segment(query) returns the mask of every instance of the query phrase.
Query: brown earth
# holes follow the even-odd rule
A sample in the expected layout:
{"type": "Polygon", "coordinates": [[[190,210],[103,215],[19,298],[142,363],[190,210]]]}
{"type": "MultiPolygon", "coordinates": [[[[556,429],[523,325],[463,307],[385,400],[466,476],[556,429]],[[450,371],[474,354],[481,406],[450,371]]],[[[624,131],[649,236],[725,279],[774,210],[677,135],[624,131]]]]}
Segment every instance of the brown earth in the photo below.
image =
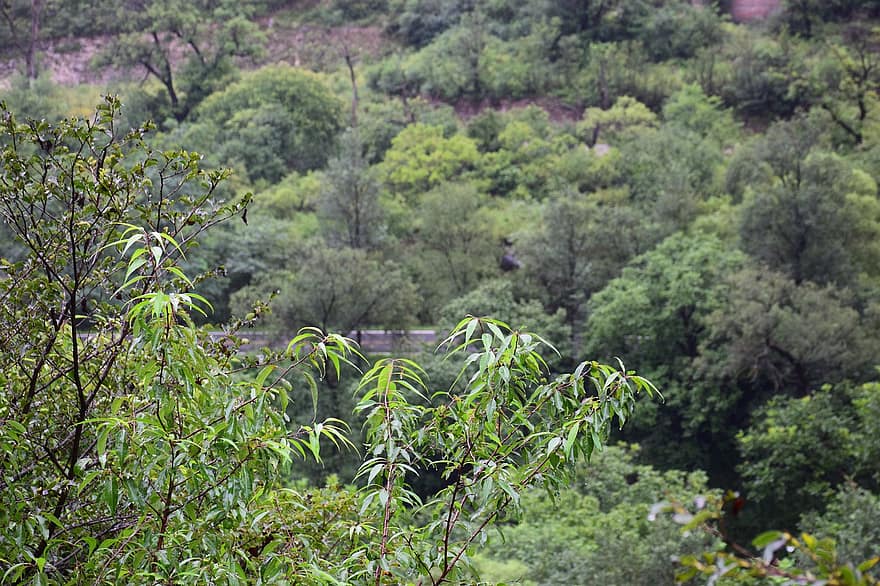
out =
{"type": "Polygon", "coordinates": [[[496,101],[484,100],[477,102],[462,100],[453,105],[456,112],[461,119],[469,119],[488,109],[503,112],[510,110],[523,108],[532,105],[538,106],[547,112],[551,120],[555,122],[567,122],[580,120],[584,110],[569,105],[556,98],[550,97],[539,97],[514,100],[505,99],[496,101]]]}
{"type": "Polygon", "coordinates": [[[733,0],[730,7],[732,19],[736,22],[747,22],[766,18],[781,9],[781,0],[733,0]]]}
{"type": "MultiPolygon", "coordinates": [[[[309,25],[291,27],[275,26],[271,18],[264,23],[264,32],[268,38],[266,56],[258,62],[240,63],[242,67],[251,68],[269,63],[285,62],[295,66],[318,70],[332,69],[343,63],[343,56],[346,46],[355,55],[362,58],[374,57],[385,53],[389,44],[380,27],[358,27],[352,26],[331,28],[309,25]]],[[[100,37],[56,40],[44,43],[40,50],[40,70],[47,72],[55,83],[68,86],[87,83],[103,86],[118,80],[138,81],[146,78],[146,70],[142,67],[126,70],[103,67],[99,69],[93,66],[94,58],[108,46],[112,39],[108,37],[100,37]]],[[[0,59],[0,88],[9,87],[10,81],[23,68],[22,59],[4,54],[0,59]]],[[[172,53],[182,54],[181,48],[172,48],[172,53]]]]}

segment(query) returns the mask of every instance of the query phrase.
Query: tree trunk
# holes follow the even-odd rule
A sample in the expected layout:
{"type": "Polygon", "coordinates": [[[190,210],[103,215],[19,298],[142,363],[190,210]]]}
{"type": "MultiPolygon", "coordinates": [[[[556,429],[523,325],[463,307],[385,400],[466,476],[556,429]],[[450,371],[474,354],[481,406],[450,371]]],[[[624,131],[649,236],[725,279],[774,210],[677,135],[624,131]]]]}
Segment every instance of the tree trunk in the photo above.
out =
{"type": "Polygon", "coordinates": [[[26,63],[27,77],[31,80],[36,79],[38,74],[37,67],[37,46],[40,33],[41,15],[43,8],[43,0],[31,0],[31,13],[30,34],[29,41],[26,53],[26,63]]]}

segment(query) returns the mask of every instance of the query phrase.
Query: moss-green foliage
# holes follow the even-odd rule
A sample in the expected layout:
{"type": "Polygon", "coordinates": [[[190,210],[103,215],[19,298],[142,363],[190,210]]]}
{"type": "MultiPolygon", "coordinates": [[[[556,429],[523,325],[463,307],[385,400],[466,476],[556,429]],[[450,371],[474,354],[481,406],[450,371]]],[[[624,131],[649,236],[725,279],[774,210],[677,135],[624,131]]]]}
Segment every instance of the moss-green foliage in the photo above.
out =
{"type": "MultiPolygon", "coordinates": [[[[877,555],[877,545],[880,541],[880,499],[877,494],[849,483],[840,488],[831,500],[827,503],[827,507],[822,514],[811,512],[804,515],[799,526],[805,531],[834,540],[840,561],[856,564],[877,555]]],[[[873,571],[873,575],[877,578],[877,567],[873,571]]]]}
{"type": "Polygon", "coordinates": [[[867,519],[876,517],[876,495],[867,491],[876,491],[880,480],[880,467],[877,463],[875,441],[871,434],[875,426],[872,417],[880,401],[877,383],[854,388],[844,385],[827,386],[799,399],[776,398],[759,411],[752,426],[737,437],[743,458],[740,470],[759,511],[770,511],[784,527],[794,528],[803,515],[806,528],[818,534],[836,538],[845,549],[851,562],[874,553],[860,538],[870,538],[871,534],[861,535],[871,523],[867,519]],[[866,521],[853,521],[850,534],[846,530],[847,516],[867,515],[866,521]],[[856,483],[865,489],[855,489],[856,483]]]}
{"type": "MultiPolygon", "coordinates": [[[[11,107],[37,119],[83,114],[98,85],[64,88],[49,81],[40,52],[62,31],[137,32],[119,40],[130,49],[169,48],[175,68],[146,80],[134,52],[123,53],[134,79],[112,84],[122,95],[127,119],[115,123],[116,135],[150,117],[163,129],[155,144],[200,149],[209,165],[230,166],[234,175],[214,190],[217,200],[252,201],[246,212],[201,239],[182,265],[189,274],[205,270],[221,279],[197,279],[196,290],[210,299],[216,312],[196,320],[218,323],[238,313],[256,318],[255,327],[288,338],[299,325],[450,328],[461,313],[491,313],[550,334],[566,354],[621,358],[651,373],[665,391],[666,403],[643,408],[626,437],[643,445],[636,458],[664,468],[705,469],[716,486],[741,490],[746,506],[731,526],[783,525],[836,534],[846,556],[863,556],[857,544],[871,539],[870,527],[857,524],[848,535],[840,519],[872,514],[878,479],[861,464],[879,459],[876,404],[869,393],[880,348],[880,133],[876,2],[792,0],[766,26],[731,24],[720,10],[683,0],[374,1],[301,4],[162,1],[122,22],[113,16],[125,0],[98,7],[47,1],[36,64],[42,78],[15,78],[0,92],[11,107]],[[307,21],[308,30],[290,29],[291,45],[262,48],[257,28],[276,39],[284,27],[307,21]],[[812,464],[811,455],[824,445],[833,468],[812,464]],[[278,292],[271,315],[256,301],[278,292]],[[299,32],[322,41],[301,50],[299,32]],[[278,64],[301,61],[318,71],[278,64]],[[147,34],[159,23],[158,44],[147,34]],[[207,59],[201,65],[190,39],[207,59]],[[167,80],[180,94],[172,101],[167,80]],[[835,393],[815,392],[829,383],[835,393]]],[[[569,506],[620,527],[621,540],[611,542],[581,518],[558,530],[583,549],[567,558],[571,567],[592,568],[608,583],[666,581],[648,561],[614,567],[604,552],[634,551],[634,561],[668,553],[641,521],[604,507],[601,493],[618,490],[603,484],[594,499],[564,492],[569,506]]],[[[512,581],[558,560],[538,552],[535,558],[491,557],[488,573],[512,581]]],[[[337,418],[351,402],[348,383],[326,382],[318,408],[337,418]]],[[[29,27],[0,28],[0,42],[22,72],[29,27]]],[[[424,356],[433,391],[448,389],[457,374],[436,355],[424,356]]],[[[325,472],[310,468],[306,475],[318,481],[337,468],[348,479],[356,463],[351,455],[333,455],[325,472]]],[[[0,268],[22,258],[23,246],[0,228],[0,268]]],[[[416,488],[426,498],[445,486],[435,468],[427,467],[416,488]]],[[[24,23],[33,4],[15,0],[13,23],[24,23]]],[[[624,497],[637,509],[654,497],[646,493],[624,497]]],[[[533,529],[547,543],[561,541],[547,529],[533,529]]],[[[537,553],[542,543],[512,530],[537,553]]],[[[306,418],[309,400],[287,413],[306,418]]],[[[149,52],[148,63],[162,65],[162,54],[149,52]]],[[[572,361],[553,358],[551,372],[572,361]]],[[[528,500],[543,512],[542,495],[528,500]]],[[[669,533],[669,548],[684,543],[669,533]]],[[[85,158],[102,160],[99,148],[85,158]]],[[[557,527],[551,514],[539,521],[557,527]]],[[[46,134],[36,120],[30,131],[46,134]]]]}
{"type": "Polygon", "coordinates": [[[419,124],[413,124],[406,128],[392,140],[392,146],[387,152],[380,167],[386,182],[392,190],[411,200],[417,199],[418,195],[442,183],[460,176],[476,164],[479,154],[474,142],[460,133],[446,138],[441,127],[419,124]]]}
{"type": "Polygon", "coordinates": [[[523,496],[523,517],[508,522],[491,538],[487,553],[478,557],[478,566],[487,580],[520,580],[524,584],[581,584],[587,576],[598,583],[623,586],[673,583],[676,569],[673,558],[690,552],[697,553],[712,545],[712,539],[704,534],[685,534],[671,519],[651,516],[651,503],[666,500],[690,501],[708,491],[705,475],[671,471],[662,472],[634,462],[637,446],[610,447],[595,456],[591,466],[579,471],[574,485],[559,492],[553,499],[538,491],[523,496]]]}
{"type": "Polygon", "coordinates": [[[194,113],[195,123],[184,128],[179,140],[210,153],[216,163],[232,166],[239,165],[252,181],[263,180],[274,184],[291,170],[304,171],[323,166],[333,151],[336,134],[341,126],[341,101],[331,94],[320,76],[284,65],[274,65],[246,74],[241,80],[211,95],[194,113]]]}

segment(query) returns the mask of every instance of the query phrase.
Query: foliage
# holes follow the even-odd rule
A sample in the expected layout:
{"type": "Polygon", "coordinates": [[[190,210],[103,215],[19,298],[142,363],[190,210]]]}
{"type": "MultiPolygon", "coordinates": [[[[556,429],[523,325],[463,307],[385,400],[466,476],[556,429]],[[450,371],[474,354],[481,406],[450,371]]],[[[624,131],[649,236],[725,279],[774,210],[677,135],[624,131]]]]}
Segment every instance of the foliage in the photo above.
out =
{"type": "Polygon", "coordinates": [[[861,380],[869,376],[873,344],[876,338],[866,328],[858,312],[852,308],[847,293],[831,286],[821,287],[809,282],[798,284],[783,275],[766,269],[746,268],[729,276],[726,300],[707,320],[709,331],[701,367],[722,379],[744,379],[753,383],[759,391],[785,391],[802,395],[817,387],[823,382],[837,382],[847,378],[861,380]]]}
{"type": "Polygon", "coordinates": [[[719,97],[706,95],[698,85],[690,84],[683,87],[676,93],[672,95],[663,107],[663,118],[666,123],[679,127],[694,133],[703,139],[710,139],[724,146],[730,146],[736,142],[739,134],[739,128],[730,111],[724,108],[719,97]]]}
{"type": "Polygon", "coordinates": [[[638,35],[652,59],[659,61],[676,58],[687,58],[692,56],[701,48],[717,44],[722,36],[721,19],[713,2],[700,6],[688,2],[664,2],[658,9],[652,10],[639,21],[638,35]]]}
{"type": "Polygon", "coordinates": [[[874,274],[876,264],[876,243],[880,228],[880,207],[876,195],[876,183],[854,169],[838,156],[817,152],[798,160],[790,160],[790,173],[777,174],[756,185],[752,196],[746,200],[740,231],[744,249],[774,269],[788,274],[798,283],[808,280],[818,283],[836,283],[843,286],[851,284],[854,277],[860,273],[874,274]],[[849,227],[845,234],[839,231],[841,224],[849,227]]]}
{"type": "Polygon", "coordinates": [[[422,223],[416,227],[421,243],[421,249],[415,269],[424,274],[422,294],[435,308],[450,298],[464,295],[485,279],[498,274],[498,259],[501,249],[492,232],[493,218],[485,197],[469,184],[455,183],[445,183],[423,195],[416,212],[422,223]]]}
{"type": "Polygon", "coordinates": [[[439,330],[445,334],[451,331],[459,315],[497,315],[518,330],[529,331],[554,331],[564,339],[569,335],[568,329],[564,322],[564,314],[561,310],[549,315],[536,299],[517,299],[514,294],[514,288],[510,281],[498,278],[486,281],[468,293],[451,301],[440,310],[439,317],[439,330]]]}
{"type": "Polygon", "coordinates": [[[540,295],[546,307],[552,311],[563,309],[574,336],[583,316],[583,306],[591,294],[603,287],[629,258],[639,252],[641,244],[639,230],[624,232],[618,228],[633,222],[638,226],[637,220],[616,206],[600,206],[594,201],[584,199],[579,194],[561,193],[543,205],[541,222],[530,231],[522,233],[517,240],[517,250],[523,260],[526,280],[540,295]],[[553,262],[542,262],[552,257],[553,262]]]}
{"type": "Polygon", "coordinates": [[[651,251],[632,260],[619,276],[591,298],[590,314],[586,327],[586,348],[593,353],[599,351],[637,361],[649,368],[662,368],[671,374],[688,370],[688,361],[698,357],[700,344],[704,337],[708,316],[721,305],[722,279],[743,265],[746,257],[738,251],[729,249],[725,243],[715,237],[677,234],[668,238],[651,251]]]}
{"type": "MultiPolygon", "coordinates": [[[[877,555],[877,545],[880,541],[880,496],[850,483],[846,483],[840,487],[832,499],[828,502],[825,512],[820,515],[815,513],[806,513],[801,520],[801,527],[807,532],[814,535],[833,538],[839,562],[856,565],[877,555]]],[[[875,579],[879,577],[877,573],[880,569],[876,566],[869,571],[875,579]]]]}
{"type": "Polygon", "coordinates": [[[211,152],[214,162],[230,165],[240,163],[251,180],[265,180],[275,183],[292,170],[305,171],[323,166],[334,151],[336,134],[340,128],[341,102],[332,95],[320,76],[284,65],[265,67],[245,75],[242,79],[211,95],[194,113],[195,123],[183,129],[182,140],[211,152]]]}
{"type": "Polygon", "coordinates": [[[585,576],[603,584],[615,585],[664,584],[673,582],[676,569],[673,559],[688,554],[696,554],[713,546],[713,538],[701,533],[683,534],[670,518],[649,518],[651,503],[661,500],[693,501],[707,491],[705,477],[698,473],[688,474],[678,471],[661,471],[633,462],[638,447],[609,447],[596,455],[589,468],[579,466],[575,482],[550,498],[540,490],[529,491],[522,498],[523,516],[503,526],[490,539],[486,554],[482,554],[476,559],[485,579],[494,580],[500,579],[499,569],[528,584],[569,584],[582,582],[585,576]],[[511,568],[519,568],[514,575],[511,568]]]}
{"type": "Polygon", "coordinates": [[[249,286],[241,289],[232,295],[231,302],[234,311],[239,312],[246,310],[254,298],[268,299],[277,292],[271,315],[266,319],[266,324],[273,332],[281,337],[306,325],[342,331],[347,333],[370,326],[384,326],[388,328],[402,328],[410,324],[416,302],[415,289],[408,277],[395,262],[381,260],[362,249],[348,248],[329,248],[319,241],[314,241],[289,260],[286,268],[262,275],[249,286]]]}
{"type": "MultiPolygon", "coordinates": [[[[873,443],[868,427],[871,417],[858,405],[860,398],[876,405],[878,401],[875,384],[853,389],[845,385],[825,387],[799,399],[777,397],[755,412],[755,421],[749,429],[737,437],[743,458],[740,468],[748,498],[756,503],[765,522],[774,526],[794,528],[801,516],[813,516],[812,526],[830,528],[835,518],[841,522],[846,517],[832,514],[834,507],[854,506],[858,494],[846,492],[846,482],[857,482],[868,488],[877,488],[880,469],[864,447],[873,443]],[[832,508],[825,512],[825,502],[830,502],[832,508]],[[830,497],[842,490],[834,500],[830,497]]],[[[816,530],[817,534],[833,537],[837,532],[816,530]]],[[[850,542],[848,546],[850,550],[856,543],[850,542]]]]}
{"type": "MultiPolygon", "coordinates": [[[[359,385],[357,410],[365,419],[366,458],[358,472],[364,487],[356,493],[332,483],[323,491],[283,488],[294,456],[320,458],[322,436],[338,446],[349,444],[339,419],[318,420],[316,411],[304,424],[290,424],[286,413],[293,383],[305,383],[317,408],[316,375],[338,381],[342,365],[359,359],[350,340],[306,327],[281,352],[263,351],[259,357],[241,357],[236,329],[262,314],[263,304],[215,340],[190,317],[211,310],[179,265],[205,229],[244,210],[249,197],[229,206],[213,202],[216,188],[227,173],[201,171],[198,155],[173,151],[155,153],[143,144],[144,128],[119,137],[114,125],[120,102],[110,97],[92,120],[19,124],[9,112],[5,117],[0,212],[29,254],[20,261],[2,263],[3,330],[0,455],[3,465],[0,552],[6,580],[46,583],[199,583],[210,582],[387,583],[416,580],[438,584],[471,576],[467,558],[492,525],[518,512],[522,493],[535,486],[559,489],[578,459],[587,459],[606,444],[613,424],[622,425],[631,417],[638,394],[655,395],[653,384],[629,371],[589,361],[580,363],[571,374],[552,376],[538,350],[547,345],[538,335],[512,331],[498,320],[470,317],[458,323],[444,343],[449,355],[466,354],[454,386],[427,395],[418,365],[406,359],[382,359],[369,369],[359,385]],[[421,468],[437,470],[447,485],[423,500],[410,489],[409,478],[421,468]]],[[[335,287],[346,276],[358,284],[357,293],[343,300],[341,290],[309,292],[324,313],[314,320],[330,323],[329,301],[348,313],[336,320],[376,315],[380,306],[408,315],[392,297],[400,288],[387,264],[380,272],[363,250],[314,248],[297,274],[299,299],[306,299],[306,282],[335,287]],[[357,270],[375,273],[380,291],[368,299],[368,279],[357,270]],[[318,266],[327,282],[318,283],[318,266]]]]}
{"type": "MultiPolygon", "coordinates": [[[[877,2],[873,0],[786,0],[780,14],[756,25],[726,22],[730,1],[699,7],[688,0],[489,0],[335,0],[310,7],[277,0],[184,2],[9,0],[0,2],[0,46],[8,69],[21,68],[0,92],[38,142],[18,143],[18,156],[59,157],[83,143],[68,122],[62,138],[40,120],[85,115],[105,82],[125,96],[125,117],[113,120],[113,141],[122,145],[113,176],[83,170],[104,167],[102,134],[82,152],[73,189],[102,194],[143,179],[123,219],[93,221],[83,208],[71,232],[93,223],[98,238],[119,239],[130,223],[145,230],[122,258],[113,245],[92,256],[119,268],[104,287],[87,291],[83,308],[62,310],[57,287],[31,288],[36,313],[81,315],[76,328],[107,329],[92,318],[103,310],[122,323],[134,304],[121,288],[131,255],[183,221],[155,220],[210,194],[178,243],[186,258],[165,238],[161,259],[193,282],[171,271],[158,288],[196,323],[224,323],[234,310],[251,318],[243,323],[286,339],[304,323],[353,327],[451,329],[461,315],[490,313],[561,339],[564,357],[547,358],[552,373],[573,366],[571,353],[620,356],[663,384],[667,405],[642,407],[624,437],[640,443],[639,460],[662,468],[705,469],[713,485],[748,488],[746,506],[729,520],[732,536],[768,522],[837,540],[838,565],[866,558],[876,488],[880,413],[872,392],[880,319],[880,247],[877,2]],[[197,164],[175,148],[202,150],[206,163],[236,170],[226,182],[178,181],[197,164]],[[162,125],[152,151],[121,136],[148,117],[162,125]],[[80,59],[107,41],[111,49],[85,73],[80,59]],[[237,217],[195,237],[214,215],[237,217]],[[64,86],[71,75],[97,79],[94,85],[64,86]],[[341,134],[353,92],[352,129],[341,134]],[[826,445],[828,462],[813,462],[826,445]],[[176,193],[158,203],[157,192],[176,193]]],[[[326,489],[272,490],[272,511],[247,530],[228,530],[229,517],[191,536],[194,548],[224,522],[226,565],[249,581],[272,581],[256,568],[281,567],[278,581],[358,583],[378,553],[378,507],[360,512],[360,495],[331,481],[326,489]]],[[[585,517],[553,532],[553,516],[538,492],[524,494],[548,527],[522,524],[538,558],[492,557],[513,581],[536,567],[584,567],[608,583],[663,575],[659,558],[641,563],[656,544],[645,522],[603,509],[604,493],[618,490],[602,483],[591,496],[558,494],[585,517]],[[595,531],[580,541],[574,557],[553,556],[548,543],[570,553],[564,538],[590,532],[596,515],[619,530],[619,541],[595,531]],[[631,563],[612,565],[618,551],[631,552],[631,563]]],[[[350,440],[360,446],[362,417],[351,415],[356,380],[338,380],[331,367],[314,388],[291,375],[284,421],[288,433],[326,417],[345,419],[355,431],[350,440]]],[[[235,394],[256,389],[253,360],[265,365],[279,357],[237,358],[231,334],[221,348],[195,333],[192,368],[215,364],[217,384],[235,394]]],[[[352,478],[361,457],[320,441],[322,461],[277,468],[275,488],[298,479],[352,478]]],[[[44,348],[43,370],[70,368],[71,357],[41,336],[12,331],[3,381],[44,348]]],[[[422,352],[431,388],[463,390],[456,361],[422,352]]],[[[445,488],[442,465],[421,465],[404,479],[423,502],[445,488]]],[[[0,226],[0,267],[25,266],[27,248],[6,223],[0,226]]],[[[130,401],[141,406],[159,386],[106,383],[98,394],[141,393],[130,401]]],[[[778,570],[822,573],[806,552],[775,562],[778,570]]],[[[151,355],[117,336],[125,365],[144,364],[151,355]]],[[[64,429],[75,419],[60,391],[49,412],[64,429]]],[[[26,231],[42,238],[51,224],[38,208],[26,231]]],[[[67,501],[70,518],[90,514],[85,497],[67,501]]],[[[35,502],[57,498],[64,483],[48,483],[35,502]]],[[[83,437],[96,442],[102,421],[81,424],[83,437]]],[[[718,582],[770,583],[760,576],[726,576],[718,582]]],[[[79,349],[104,349],[105,339],[83,338],[79,349]]],[[[431,516],[425,511],[410,514],[411,525],[421,528],[431,516]]],[[[261,514],[270,500],[251,499],[246,510],[261,514]]],[[[52,206],[63,190],[46,174],[52,206]]],[[[111,532],[111,520],[74,529],[111,532]]],[[[24,180],[4,165],[0,177],[11,184],[24,180]]],[[[639,511],[653,496],[641,494],[628,500],[639,511]]],[[[4,312],[26,292],[11,291],[4,312]]],[[[71,247],[49,239],[53,255],[71,247]]],[[[43,189],[34,171],[29,194],[43,189]]],[[[40,434],[26,427],[31,447],[40,434]]]]}
{"type": "Polygon", "coordinates": [[[385,230],[382,207],[379,201],[379,182],[375,179],[364,158],[361,141],[356,131],[350,131],[342,136],[339,156],[329,160],[325,174],[318,205],[318,215],[327,241],[332,244],[367,249],[376,247],[383,239],[385,230]]]}
{"type": "Polygon", "coordinates": [[[175,0],[120,0],[117,7],[117,20],[125,31],[103,56],[105,62],[122,68],[143,67],[148,74],[162,83],[170,101],[174,118],[179,122],[186,119],[195,106],[233,74],[232,57],[253,57],[259,53],[261,37],[258,28],[249,18],[253,13],[253,3],[227,0],[202,0],[194,2],[175,0]],[[176,50],[184,50],[186,58],[182,66],[174,63],[171,54],[176,50]]]}
{"type": "Polygon", "coordinates": [[[381,360],[364,377],[360,409],[367,414],[367,441],[372,445],[371,456],[361,468],[367,483],[364,506],[376,508],[382,520],[378,549],[369,550],[370,572],[378,585],[385,575],[396,581],[418,578],[431,584],[466,579],[464,567],[458,565],[476,543],[484,543],[489,525],[520,509],[522,493],[534,485],[558,489],[571,463],[603,448],[614,417],[621,423],[630,417],[636,394],[643,391],[653,394],[653,387],[642,378],[590,362],[581,363],[574,372],[551,379],[545,374],[543,358],[537,352],[542,343],[530,334],[509,332],[503,323],[487,319],[469,318],[461,321],[446,340],[453,352],[468,352],[459,387],[439,391],[428,397],[415,364],[401,360],[381,360]],[[423,503],[406,485],[406,473],[425,465],[438,467],[448,485],[423,503]],[[412,530],[412,512],[401,505],[417,506],[426,522],[412,530]]]}
{"type": "MultiPolygon", "coordinates": [[[[3,262],[3,350],[0,442],[3,474],[0,551],[5,580],[56,583],[69,580],[103,583],[236,581],[245,571],[268,579],[282,571],[278,563],[247,555],[260,518],[272,509],[273,499],[264,489],[278,482],[294,454],[317,456],[317,436],[342,437],[333,422],[288,430],[282,414],[287,392],[269,364],[251,379],[236,378],[234,353],[193,327],[191,316],[209,309],[177,264],[205,228],[241,210],[247,201],[225,207],[212,202],[213,191],[226,174],[199,170],[198,157],[182,152],[155,153],[143,145],[144,128],[122,135],[113,124],[120,102],[109,97],[91,120],[70,119],[53,127],[44,122],[21,124],[7,111],[3,121],[3,168],[0,212],[29,254],[17,263],[3,262]]],[[[292,343],[286,369],[321,365],[320,347],[345,354],[343,340],[306,333],[292,343]]]]}
{"type": "Polygon", "coordinates": [[[423,0],[390,0],[389,11],[395,17],[389,26],[389,33],[399,37],[408,44],[416,46],[423,46],[427,44],[436,36],[457,23],[463,13],[468,10],[469,2],[461,0],[443,0],[439,1],[423,0]]]}
{"type": "Polygon", "coordinates": [[[791,533],[772,530],[763,532],[752,541],[753,550],[732,540],[726,530],[727,512],[741,498],[735,493],[729,492],[720,498],[713,496],[697,500],[692,508],[677,502],[660,502],[655,505],[655,514],[662,512],[673,513],[673,519],[682,525],[685,531],[701,529],[724,540],[726,546],[697,556],[686,556],[681,559],[682,568],[676,577],[678,582],[688,582],[700,577],[714,583],[748,584],[763,583],[869,586],[879,583],[871,570],[880,562],[880,557],[876,556],[856,562],[838,559],[834,540],[805,533],[796,536],[791,533]]]}
{"type": "Polygon", "coordinates": [[[709,319],[714,311],[727,311],[724,302],[725,276],[738,270],[747,260],[743,254],[713,235],[687,235],[679,233],[669,237],[652,250],[630,261],[621,274],[590,299],[583,340],[586,350],[638,362],[655,377],[666,381],[665,394],[667,403],[659,414],[645,409],[637,415],[628,436],[641,442],[649,461],[680,467],[696,462],[714,472],[715,456],[734,439],[730,419],[737,416],[737,394],[720,389],[712,380],[706,381],[696,369],[708,331],[709,319]]]}
{"type": "Polygon", "coordinates": [[[622,96],[616,100],[613,106],[605,111],[599,108],[586,108],[580,125],[581,133],[586,137],[587,145],[594,146],[601,137],[604,142],[615,142],[616,138],[625,133],[634,129],[656,127],[656,115],[639,102],[626,96],[622,96]]]}
{"type": "Polygon", "coordinates": [[[421,124],[413,124],[408,126],[393,139],[391,148],[387,152],[381,167],[385,174],[386,181],[390,188],[411,200],[415,199],[417,195],[459,175],[475,164],[479,156],[476,146],[473,141],[462,135],[457,134],[449,138],[445,137],[441,127],[421,124]]]}

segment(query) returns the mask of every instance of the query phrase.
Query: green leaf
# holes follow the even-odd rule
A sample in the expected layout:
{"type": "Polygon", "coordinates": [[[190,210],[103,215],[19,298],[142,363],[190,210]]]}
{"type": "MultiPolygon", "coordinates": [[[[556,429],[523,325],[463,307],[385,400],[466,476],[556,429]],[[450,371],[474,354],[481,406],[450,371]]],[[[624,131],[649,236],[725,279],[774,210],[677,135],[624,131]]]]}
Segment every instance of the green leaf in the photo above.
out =
{"type": "Polygon", "coordinates": [[[783,535],[783,533],[779,531],[767,531],[762,533],[752,540],[752,544],[757,548],[763,548],[771,543],[780,539],[783,535]]]}

